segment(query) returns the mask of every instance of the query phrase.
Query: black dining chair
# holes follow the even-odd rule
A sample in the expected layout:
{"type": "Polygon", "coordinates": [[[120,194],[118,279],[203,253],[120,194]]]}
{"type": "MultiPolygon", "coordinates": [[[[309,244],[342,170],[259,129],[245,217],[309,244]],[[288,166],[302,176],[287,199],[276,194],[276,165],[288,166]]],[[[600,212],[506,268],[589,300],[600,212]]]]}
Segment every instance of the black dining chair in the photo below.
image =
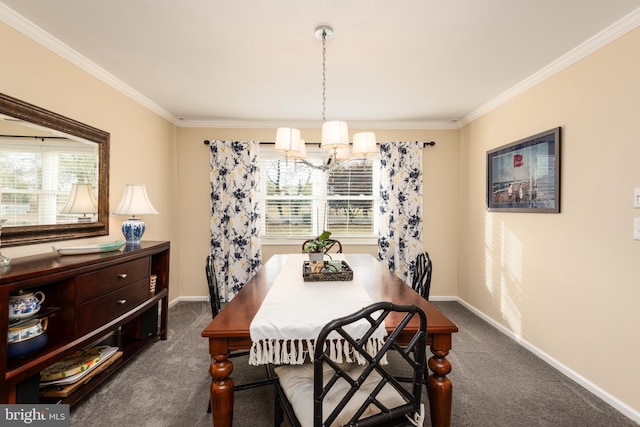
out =
{"type": "Polygon", "coordinates": [[[424,251],[417,256],[413,272],[412,285],[413,290],[415,291],[428,301],[429,297],[432,274],[432,262],[429,256],[428,252],[424,251]]]}
{"type": "Polygon", "coordinates": [[[307,426],[352,425],[365,426],[382,426],[415,425],[409,419],[419,424],[424,417],[424,406],[422,402],[422,377],[426,364],[427,317],[423,310],[415,305],[405,306],[396,305],[390,302],[379,302],[370,305],[352,314],[334,320],[325,325],[317,337],[316,343],[325,343],[328,338],[334,339],[336,333],[340,344],[315,345],[313,362],[300,365],[281,365],[273,368],[278,380],[276,389],[275,425],[281,425],[285,415],[293,427],[307,426]],[[383,344],[376,354],[371,354],[367,351],[369,339],[391,312],[404,317],[397,328],[386,336],[383,344]],[[336,363],[330,356],[334,345],[344,348],[351,346],[351,355],[361,357],[362,363],[336,363]],[[399,346],[398,339],[406,325],[416,316],[419,320],[419,326],[406,347],[399,346]],[[392,373],[400,366],[411,372],[413,381],[409,384],[398,381],[392,373]],[[349,326],[357,322],[367,324],[367,332],[360,336],[352,336],[349,332],[349,326]],[[393,363],[385,363],[388,352],[393,349],[402,356],[393,358],[393,363]]]}
{"type": "MultiPolygon", "coordinates": [[[[324,248],[324,252],[325,254],[330,253],[342,253],[342,246],[340,241],[334,239],[333,243],[329,245],[328,245],[324,248]]],[[[304,248],[307,243],[313,241],[313,239],[308,239],[303,242],[302,246],[302,250],[303,254],[305,252],[304,248]]]]}
{"type": "MultiPolygon", "coordinates": [[[[214,318],[221,312],[221,304],[218,286],[214,268],[214,260],[212,255],[208,255],[206,259],[206,264],[205,268],[209,291],[212,318],[214,318]]],[[[248,383],[235,385],[234,388],[237,391],[274,384],[278,380],[271,375],[271,371],[267,368],[267,378],[262,380],[248,383]]],[[[231,351],[228,357],[236,357],[249,356],[249,350],[234,350],[236,351],[231,351]]],[[[209,406],[207,412],[211,413],[211,404],[209,401],[209,406]]]]}
{"type": "MultiPolygon", "coordinates": [[[[412,285],[412,289],[422,296],[425,300],[429,301],[429,295],[431,283],[432,271],[432,263],[427,250],[417,255],[413,271],[412,285]]],[[[427,385],[429,373],[427,369],[425,369],[423,377],[423,383],[427,385]]],[[[400,381],[406,382],[410,382],[411,378],[400,376],[395,377],[400,381]]]]}

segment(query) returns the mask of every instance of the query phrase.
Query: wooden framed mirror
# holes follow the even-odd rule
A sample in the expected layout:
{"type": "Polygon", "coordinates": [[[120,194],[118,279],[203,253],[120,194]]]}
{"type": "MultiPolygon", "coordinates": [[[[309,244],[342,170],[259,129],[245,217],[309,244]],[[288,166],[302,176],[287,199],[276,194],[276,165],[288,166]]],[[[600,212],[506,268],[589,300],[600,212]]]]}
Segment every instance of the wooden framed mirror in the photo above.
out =
{"type": "Polygon", "coordinates": [[[6,219],[0,238],[0,245],[4,247],[107,235],[109,224],[109,133],[0,93],[0,157],[0,161],[4,161],[2,168],[5,173],[12,168],[16,170],[14,174],[0,175],[0,219],[6,219]],[[88,215],[68,214],[60,213],[66,209],[72,184],[89,183],[95,197],[95,209],[88,215]],[[84,162],[84,166],[71,169],[63,167],[66,162],[84,162]],[[25,161],[22,156],[28,156],[37,154],[33,161],[25,161]]]}

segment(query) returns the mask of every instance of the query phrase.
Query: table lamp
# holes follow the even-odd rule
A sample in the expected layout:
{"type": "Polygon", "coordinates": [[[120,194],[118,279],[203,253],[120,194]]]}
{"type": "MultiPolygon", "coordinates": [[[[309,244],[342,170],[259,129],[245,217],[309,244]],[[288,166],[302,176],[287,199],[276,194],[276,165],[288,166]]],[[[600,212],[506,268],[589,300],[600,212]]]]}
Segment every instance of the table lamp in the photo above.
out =
{"type": "Polygon", "coordinates": [[[134,245],[139,245],[142,236],[145,230],[145,223],[135,215],[139,215],[158,214],[158,212],[152,205],[147,195],[145,185],[135,184],[126,184],[123,197],[118,207],[113,213],[116,215],[126,215],[130,217],[122,223],[122,231],[127,242],[127,246],[134,245]]]}
{"type": "Polygon", "coordinates": [[[81,214],[82,216],[78,218],[78,222],[91,222],[92,220],[91,216],[87,216],[87,214],[93,214],[97,213],[97,202],[91,184],[85,183],[73,183],[67,201],[65,205],[60,212],[62,214],[81,214]]]}

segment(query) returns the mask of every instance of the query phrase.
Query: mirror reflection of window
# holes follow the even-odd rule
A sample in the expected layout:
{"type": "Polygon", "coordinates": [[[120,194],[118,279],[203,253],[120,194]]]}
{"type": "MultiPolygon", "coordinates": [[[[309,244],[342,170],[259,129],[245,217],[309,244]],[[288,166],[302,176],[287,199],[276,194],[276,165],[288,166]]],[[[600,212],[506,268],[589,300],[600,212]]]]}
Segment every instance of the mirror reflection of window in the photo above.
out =
{"type": "Polygon", "coordinates": [[[20,135],[0,134],[0,217],[7,220],[5,226],[18,226],[48,224],[62,224],[78,222],[79,214],[61,214],[74,183],[90,183],[95,189],[98,181],[98,144],[71,140],[60,136],[45,136],[37,138],[20,135]]]}

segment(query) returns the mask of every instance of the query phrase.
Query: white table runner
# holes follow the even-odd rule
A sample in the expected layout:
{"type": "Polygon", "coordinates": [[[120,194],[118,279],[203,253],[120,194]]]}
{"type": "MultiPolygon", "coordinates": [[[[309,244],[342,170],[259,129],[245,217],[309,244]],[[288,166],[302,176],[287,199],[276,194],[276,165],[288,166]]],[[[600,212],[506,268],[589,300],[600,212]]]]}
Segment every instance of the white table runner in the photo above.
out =
{"type": "MultiPolygon", "coordinates": [[[[305,282],[302,276],[303,262],[309,258],[304,254],[291,254],[279,274],[250,325],[250,333],[252,344],[249,363],[255,365],[270,363],[279,364],[303,364],[307,355],[313,355],[316,338],[320,331],[329,321],[355,312],[373,302],[355,275],[352,281],[305,282]]],[[[330,345],[331,358],[337,362],[363,362],[358,358],[354,359],[351,349],[337,338],[337,333],[334,340],[330,337],[326,345],[330,345]]],[[[382,345],[386,331],[383,324],[374,334],[367,344],[369,354],[375,354],[382,345]]],[[[367,321],[363,320],[353,324],[351,328],[345,328],[353,337],[361,336],[371,327],[367,321]]],[[[334,254],[333,259],[344,260],[344,254],[334,254]]]]}

